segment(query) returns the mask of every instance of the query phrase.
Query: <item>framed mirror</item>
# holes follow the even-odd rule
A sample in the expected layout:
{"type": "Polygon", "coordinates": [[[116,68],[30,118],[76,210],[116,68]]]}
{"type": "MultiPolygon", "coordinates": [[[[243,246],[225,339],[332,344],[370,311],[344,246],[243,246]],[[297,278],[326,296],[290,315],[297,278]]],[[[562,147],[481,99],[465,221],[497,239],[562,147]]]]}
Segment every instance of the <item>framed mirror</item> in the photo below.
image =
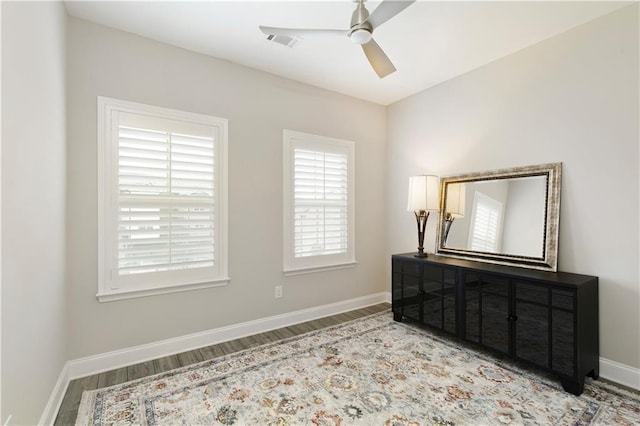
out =
{"type": "Polygon", "coordinates": [[[556,271],[561,181],[561,162],[539,165],[444,177],[441,181],[440,211],[436,249],[437,255],[544,270],[556,271]]]}

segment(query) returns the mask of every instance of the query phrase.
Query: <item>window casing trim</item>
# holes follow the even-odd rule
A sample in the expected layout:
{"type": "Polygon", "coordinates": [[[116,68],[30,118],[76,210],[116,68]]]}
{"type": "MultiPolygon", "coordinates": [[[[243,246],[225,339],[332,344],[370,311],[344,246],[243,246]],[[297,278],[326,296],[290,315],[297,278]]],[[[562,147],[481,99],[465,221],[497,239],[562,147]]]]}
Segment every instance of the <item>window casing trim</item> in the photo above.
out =
{"type": "Polygon", "coordinates": [[[186,283],[177,285],[160,286],[155,288],[141,289],[132,289],[120,291],[113,291],[106,293],[98,293],[96,296],[99,302],[106,302],[151,296],[187,291],[226,286],[230,280],[228,277],[224,279],[212,280],[205,282],[186,283]]]}
{"type": "Polygon", "coordinates": [[[283,271],[285,276],[296,275],[352,267],[356,265],[355,231],[355,142],[311,134],[291,130],[283,129],[283,271]],[[339,254],[329,254],[295,258],[293,244],[294,234],[293,230],[295,201],[293,196],[294,174],[294,152],[297,147],[301,147],[326,152],[338,152],[347,153],[347,252],[339,254]]]}
{"type": "Polygon", "coordinates": [[[97,100],[98,182],[98,291],[96,296],[100,302],[219,286],[228,284],[228,188],[227,173],[228,137],[228,120],[206,115],[186,112],[99,96],[97,100]],[[123,287],[118,285],[113,278],[117,223],[115,219],[114,207],[117,203],[117,146],[113,144],[115,122],[113,118],[119,112],[123,112],[203,125],[215,128],[217,134],[215,179],[217,183],[215,197],[216,212],[215,223],[215,247],[216,259],[214,267],[171,271],[147,274],[146,282],[153,285],[137,283],[133,280],[123,279],[122,281],[134,281],[123,287]]]}
{"type": "Polygon", "coordinates": [[[312,273],[321,272],[351,268],[356,266],[358,262],[356,261],[350,261],[352,262],[339,263],[323,266],[309,267],[297,269],[290,269],[283,271],[284,276],[293,276],[307,274],[312,273]]]}

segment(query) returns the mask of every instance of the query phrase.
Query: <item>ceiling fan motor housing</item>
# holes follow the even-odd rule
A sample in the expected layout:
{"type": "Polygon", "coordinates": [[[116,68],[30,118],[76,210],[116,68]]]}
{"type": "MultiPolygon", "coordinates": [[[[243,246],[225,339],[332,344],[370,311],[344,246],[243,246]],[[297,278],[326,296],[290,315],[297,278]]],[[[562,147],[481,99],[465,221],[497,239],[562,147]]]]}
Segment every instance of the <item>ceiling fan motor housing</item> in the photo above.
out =
{"type": "Polygon", "coordinates": [[[366,20],[369,18],[369,14],[362,1],[359,1],[357,6],[352,15],[350,31],[348,35],[351,41],[360,45],[364,44],[370,41],[372,37],[372,25],[366,20]]]}

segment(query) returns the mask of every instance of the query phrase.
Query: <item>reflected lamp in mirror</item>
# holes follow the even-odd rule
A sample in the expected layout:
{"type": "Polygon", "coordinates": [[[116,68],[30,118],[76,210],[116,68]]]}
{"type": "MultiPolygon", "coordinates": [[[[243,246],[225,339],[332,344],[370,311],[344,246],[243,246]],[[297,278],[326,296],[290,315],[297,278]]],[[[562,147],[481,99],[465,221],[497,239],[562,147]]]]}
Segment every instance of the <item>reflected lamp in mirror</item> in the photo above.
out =
{"type": "Polygon", "coordinates": [[[431,175],[411,176],[409,182],[408,205],[407,210],[414,212],[416,219],[418,231],[418,251],[414,257],[428,257],[424,250],[424,242],[425,230],[430,211],[437,211],[439,207],[439,177],[431,175]]]}
{"type": "Polygon", "coordinates": [[[464,217],[466,192],[464,183],[455,183],[447,186],[447,194],[445,210],[445,219],[443,240],[446,242],[448,237],[449,231],[455,219],[464,217]]]}

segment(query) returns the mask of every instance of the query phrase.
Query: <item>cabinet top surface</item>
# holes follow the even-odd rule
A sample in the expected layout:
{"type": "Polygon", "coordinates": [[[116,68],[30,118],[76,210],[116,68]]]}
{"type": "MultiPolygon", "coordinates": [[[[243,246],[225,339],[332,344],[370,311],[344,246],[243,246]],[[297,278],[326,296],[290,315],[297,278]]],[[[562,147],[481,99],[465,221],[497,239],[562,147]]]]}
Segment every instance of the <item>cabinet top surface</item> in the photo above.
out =
{"type": "Polygon", "coordinates": [[[598,277],[565,272],[552,272],[495,264],[452,258],[430,254],[425,258],[418,258],[413,255],[416,253],[405,253],[403,254],[395,254],[391,257],[395,259],[447,266],[459,267],[473,271],[506,275],[516,278],[522,278],[545,281],[574,286],[597,279],[598,277]]]}

